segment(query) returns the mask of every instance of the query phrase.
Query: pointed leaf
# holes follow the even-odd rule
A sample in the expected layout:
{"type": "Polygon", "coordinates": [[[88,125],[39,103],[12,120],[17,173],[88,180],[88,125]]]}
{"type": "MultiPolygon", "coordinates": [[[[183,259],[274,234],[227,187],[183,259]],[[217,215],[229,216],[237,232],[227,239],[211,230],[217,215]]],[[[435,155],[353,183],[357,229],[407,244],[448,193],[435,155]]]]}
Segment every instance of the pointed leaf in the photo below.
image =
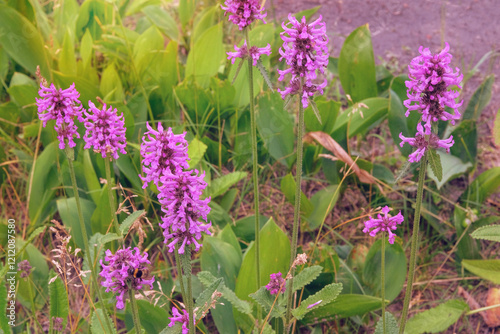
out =
{"type": "Polygon", "coordinates": [[[69,31],[66,31],[61,52],[59,58],[59,71],[68,75],[75,76],[76,74],[76,60],[74,50],[75,49],[69,31]]]}
{"type": "Polygon", "coordinates": [[[399,332],[399,328],[398,323],[394,316],[390,313],[386,311],[385,316],[386,321],[385,332],[384,330],[382,316],[379,320],[376,326],[374,334],[398,334],[399,332]]]}
{"type": "Polygon", "coordinates": [[[293,290],[295,291],[300,289],[304,287],[318,277],[322,271],[323,267],[316,265],[314,265],[306,268],[299,273],[295,275],[293,282],[293,290]]]}
{"type": "Polygon", "coordinates": [[[500,225],[491,225],[487,226],[484,226],[477,229],[471,234],[472,237],[476,239],[480,239],[493,241],[500,242],[500,225]]]}
{"type": "Polygon", "coordinates": [[[322,125],[321,116],[317,106],[313,99],[309,99],[309,101],[316,117],[319,123],[322,125]]]}
{"type": "Polygon", "coordinates": [[[107,327],[107,323],[113,324],[113,321],[108,317],[110,316],[105,315],[102,309],[101,308],[97,308],[94,314],[93,314],[90,326],[91,328],[91,333],[96,334],[117,334],[117,332],[113,325],[112,326],[111,333],[107,327]],[[103,317],[107,316],[110,322],[106,322],[105,318],[103,317]]]}
{"type": "Polygon", "coordinates": [[[480,276],[480,277],[488,280],[496,284],[500,284],[500,260],[491,259],[493,260],[462,260],[462,264],[464,268],[476,275],[480,276]]]}
{"type": "Polygon", "coordinates": [[[434,149],[429,149],[427,155],[428,153],[428,160],[434,175],[437,179],[439,181],[441,181],[443,177],[443,171],[440,157],[434,149]]]}
{"type": "MultiPolygon", "coordinates": [[[[69,311],[68,292],[67,292],[64,284],[59,276],[55,280],[49,284],[49,290],[50,300],[49,298],[50,306],[50,318],[57,317],[62,318],[62,325],[64,329],[69,311]]],[[[52,270],[50,276],[57,275],[52,270]]]]}
{"type": "Polygon", "coordinates": [[[207,187],[206,194],[214,198],[223,194],[228,191],[230,187],[236,184],[247,176],[247,172],[232,172],[234,173],[227,174],[223,176],[212,181],[209,187],[207,187]]]}
{"type": "Polygon", "coordinates": [[[469,309],[468,305],[463,301],[455,299],[456,300],[450,300],[436,307],[418,314],[408,320],[405,330],[405,333],[410,334],[433,333],[441,333],[445,331],[459,319],[463,313],[469,309]]]}
{"type": "Polygon", "coordinates": [[[154,24],[168,37],[173,40],[178,40],[179,31],[178,30],[177,24],[172,16],[166,11],[159,6],[152,5],[144,8],[142,11],[150,21],[154,24]]]}
{"type": "Polygon", "coordinates": [[[472,120],[477,121],[483,109],[487,106],[491,99],[492,93],[492,88],[495,78],[493,74],[491,74],[485,78],[485,79],[481,84],[476,90],[470,100],[463,115],[463,120],[472,120]]]}
{"type": "Polygon", "coordinates": [[[437,156],[438,155],[441,162],[442,170],[442,178],[440,182],[433,172],[432,167],[429,171],[429,177],[435,182],[438,189],[440,189],[443,185],[465,173],[473,166],[471,162],[467,162],[465,163],[460,159],[450,154],[440,151],[436,151],[437,156]]]}
{"type": "Polygon", "coordinates": [[[220,289],[221,284],[223,284],[223,280],[222,278],[218,278],[213,282],[204,290],[202,292],[196,299],[195,306],[195,308],[198,308],[199,315],[196,316],[198,317],[203,312],[209,308],[211,303],[211,298],[214,292],[220,289]]]}
{"type": "MultiPolygon", "coordinates": [[[[266,83],[272,92],[274,93],[273,85],[270,79],[269,73],[263,65],[261,60],[259,59],[257,63],[257,67],[259,70],[266,83]]],[[[317,116],[319,117],[319,112],[317,116]]]]}
{"type": "Polygon", "coordinates": [[[319,307],[327,304],[335,300],[342,290],[342,283],[334,283],[326,286],[315,294],[310,296],[306,299],[302,301],[298,307],[291,312],[296,319],[300,320],[309,312],[319,307]]]}
{"type": "Polygon", "coordinates": [[[264,313],[269,313],[271,310],[270,317],[273,318],[277,318],[283,316],[286,310],[284,306],[279,304],[278,302],[275,303],[276,296],[270,294],[266,287],[262,286],[257,292],[250,294],[250,297],[254,299],[263,309],[264,313]]]}
{"type": "Polygon", "coordinates": [[[345,318],[357,315],[364,315],[364,314],[381,308],[381,299],[376,297],[364,295],[352,294],[343,294],[338,296],[336,300],[324,306],[313,310],[304,317],[304,322],[309,323],[316,322],[319,320],[324,321],[333,320],[337,318],[345,318]]]}
{"type": "Polygon", "coordinates": [[[145,215],[145,211],[143,210],[138,210],[136,211],[135,211],[131,214],[121,223],[120,228],[121,231],[124,235],[128,233],[129,230],[133,223],[139,219],[144,215],[145,215]]]}

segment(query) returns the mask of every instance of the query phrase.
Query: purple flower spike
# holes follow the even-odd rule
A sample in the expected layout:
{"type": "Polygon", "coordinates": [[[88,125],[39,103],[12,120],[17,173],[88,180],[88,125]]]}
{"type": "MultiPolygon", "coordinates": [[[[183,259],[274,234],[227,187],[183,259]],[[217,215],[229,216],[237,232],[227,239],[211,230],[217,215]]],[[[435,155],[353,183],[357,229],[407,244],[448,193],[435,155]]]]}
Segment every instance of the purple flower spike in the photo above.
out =
{"type": "Polygon", "coordinates": [[[116,297],[117,302],[115,306],[119,309],[123,309],[125,305],[124,303],[125,293],[132,289],[137,291],[143,289],[143,285],[148,285],[153,289],[154,276],[150,278],[144,271],[150,263],[148,259],[148,254],[141,255],[139,250],[136,246],[133,252],[130,247],[125,249],[120,249],[114,254],[108,249],[105,253],[105,260],[110,265],[105,265],[101,259],[100,263],[103,269],[99,275],[106,279],[100,284],[106,288],[106,292],[112,291],[117,294],[116,297]]]}
{"type": "Polygon", "coordinates": [[[284,293],[286,288],[286,283],[284,279],[282,278],[282,274],[283,273],[280,272],[273,274],[270,275],[270,281],[266,286],[267,290],[269,291],[271,295],[275,295],[279,293],[284,293]]]}
{"type": "Polygon", "coordinates": [[[416,110],[422,114],[422,120],[428,124],[439,120],[450,121],[454,125],[456,120],[460,119],[461,115],[457,108],[461,106],[463,101],[456,103],[455,99],[460,95],[459,91],[448,90],[449,87],[455,85],[461,88],[460,85],[463,77],[458,68],[455,68],[455,73],[449,65],[451,61],[452,57],[449,53],[449,46],[447,42],[445,48],[439,53],[433,56],[428,48],[419,47],[419,51],[421,55],[413,59],[409,66],[409,75],[410,81],[406,81],[408,100],[404,101],[404,105],[408,108],[406,115],[408,117],[411,110],[416,110]],[[454,115],[445,111],[445,106],[454,110],[454,115]]]}
{"type": "Polygon", "coordinates": [[[178,252],[183,255],[185,246],[193,243],[196,252],[202,246],[196,241],[202,238],[202,232],[211,235],[209,229],[212,223],[204,224],[199,220],[207,221],[207,216],[211,210],[208,204],[212,198],[209,197],[203,200],[199,199],[207,185],[204,179],[205,173],[198,175],[198,171],[183,171],[173,175],[169,170],[161,179],[160,192],[158,196],[159,201],[162,206],[162,210],[165,214],[160,225],[164,230],[163,234],[165,238],[164,243],[168,245],[170,253],[174,251],[179,242],[178,252]]]}
{"type": "Polygon", "coordinates": [[[271,55],[271,47],[269,43],[265,48],[260,48],[253,46],[248,49],[246,39],[240,49],[235,44],[235,52],[227,52],[228,58],[226,59],[230,60],[233,65],[237,57],[238,58],[244,59],[250,56],[253,60],[253,65],[256,66],[259,59],[262,54],[271,55]]]}
{"type": "Polygon", "coordinates": [[[304,16],[300,22],[290,14],[288,15],[289,23],[282,23],[284,32],[280,34],[283,41],[283,45],[279,51],[281,56],[280,61],[284,59],[289,68],[285,70],[278,70],[279,75],[279,81],[283,81],[286,74],[291,74],[291,78],[288,87],[282,91],[278,89],[284,99],[286,95],[292,94],[301,94],[304,108],[308,106],[308,99],[313,96],[316,91],[323,95],[323,89],[327,84],[326,79],[321,85],[313,84],[313,80],[317,79],[317,70],[323,73],[328,64],[329,59],[328,42],[328,38],[326,34],[326,26],[321,17],[308,25],[304,16]],[[301,86],[301,77],[305,80],[303,88],[301,86]]]}
{"type": "Polygon", "coordinates": [[[399,136],[402,141],[399,146],[403,147],[404,143],[407,143],[416,148],[415,152],[409,155],[409,162],[418,162],[429,148],[435,149],[440,148],[444,148],[448,152],[449,152],[454,143],[453,136],[451,136],[447,139],[441,140],[439,138],[436,134],[432,133],[428,122],[424,127],[420,122],[417,127],[417,132],[414,138],[404,137],[401,132],[399,136]]]}
{"type": "Polygon", "coordinates": [[[229,12],[229,21],[230,21],[238,26],[240,31],[247,27],[251,24],[256,20],[261,20],[266,23],[264,19],[268,13],[261,13],[263,9],[260,4],[260,0],[226,0],[225,3],[220,7],[225,11],[224,15],[226,16],[229,12]]]}
{"type": "Polygon", "coordinates": [[[188,160],[189,160],[187,152],[188,144],[185,138],[185,132],[178,135],[174,134],[171,128],[165,129],[158,122],[158,130],[154,130],[147,122],[147,131],[142,139],[141,150],[141,154],[143,158],[142,163],[142,171],[146,174],[145,176],[139,175],[144,182],[143,188],[147,187],[149,182],[159,185],[161,176],[168,172],[172,173],[176,173],[189,168],[188,160]]]}
{"type": "MultiPolygon", "coordinates": [[[[182,334],[188,334],[189,332],[189,327],[188,329],[189,323],[189,313],[184,309],[182,310],[183,314],[181,314],[177,308],[173,307],[172,310],[172,317],[169,317],[170,322],[168,326],[173,327],[174,326],[176,322],[182,323],[182,334]]],[[[195,323],[195,315],[193,315],[193,323],[195,323]]]]}
{"type": "Polygon", "coordinates": [[[80,138],[77,131],[77,127],[74,123],[75,116],[80,122],[84,121],[82,117],[82,108],[78,99],[80,95],[76,90],[74,82],[69,88],[64,90],[55,88],[53,84],[48,88],[41,83],[39,93],[40,99],[36,98],[36,102],[38,109],[38,115],[43,124],[44,128],[49,120],[55,120],[55,124],[54,128],[57,133],[57,137],[60,141],[59,148],[64,150],[65,146],[65,140],[68,140],[68,144],[71,148],[77,146],[72,137],[80,138]]]}
{"type": "Polygon", "coordinates": [[[119,116],[117,114],[117,109],[110,106],[108,110],[106,104],[104,104],[102,109],[99,109],[89,100],[89,112],[83,111],[86,117],[85,124],[86,132],[84,136],[85,143],[84,150],[93,147],[95,152],[101,153],[102,157],[105,158],[109,155],[115,159],[118,159],[118,151],[123,154],[127,153],[125,150],[126,144],[124,120],[123,113],[119,116]]]}
{"type": "Polygon", "coordinates": [[[404,217],[402,216],[401,211],[395,216],[391,217],[388,213],[392,210],[386,205],[382,210],[383,216],[378,213],[377,218],[371,218],[365,222],[365,228],[363,229],[363,233],[368,233],[369,231],[370,236],[375,237],[378,232],[383,231],[388,232],[389,236],[388,240],[390,244],[393,244],[396,236],[392,231],[396,230],[398,224],[400,224],[404,221],[404,217]]]}

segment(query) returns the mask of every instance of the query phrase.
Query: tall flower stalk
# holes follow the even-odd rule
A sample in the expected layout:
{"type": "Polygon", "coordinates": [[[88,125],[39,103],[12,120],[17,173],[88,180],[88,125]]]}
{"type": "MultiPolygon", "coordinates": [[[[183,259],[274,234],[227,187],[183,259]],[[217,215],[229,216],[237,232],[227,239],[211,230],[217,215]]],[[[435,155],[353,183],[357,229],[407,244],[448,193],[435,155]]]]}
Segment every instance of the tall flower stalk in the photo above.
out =
{"type": "MultiPolygon", "coordinates": [[[[418,237],[424,186],[428,156],[439,157],[434,151],[439,148],[443,148],[448,151],[454,143],[452,135],[447,139],[440,140],[437,131],[437,124],[438,120],[449,121],[453,125],[461,116],[457,108],[462,105],[463,101],[456,103],[456,99],[460,94],[459,90],[449,90],[450,86],[456,86],[460,89],[463,76],[457,67],[454,71],[450,66],[452,56],[448,53],[449,47],[447,42],[445,48],[433,56],[428,48],[419,47],[420,56],[414,57],[409,66],[409,76],[410,80],[406,82],[408,99],[403,103],[408,109],[405,116],[409,116],[410,111],[418,111],[424,124],[418,123],[417,132],[414,138],[407,138],[400,134],[402,147],[406,142],[417,149],[409,157],[410,162],[421,162],[418,182],[414,224],[412,235],[409,271],[399,333],[404,333],[409,310],[409,306],[412,295],[417,253],[419,248],[418,237]],[[454,114],[447,111],[445,107],[452,109],[454,114]]],[[[436,159],[432,159],[433,169],[441,169],[440,162],[436,165],[436,159]]]]}
{"type": "MultiPolygon", "coordinates": [[[[284,59],[288,68],[284,70],[278,70],[280,81],[284,80],[285,75],[292,74],[287,89],[282,91],[278,89],[284,100],[286,96],[300,95],[300,100],[298,113],[296,183],[294,217],[292,233],[290,265],[291,267],[297,252],[297,241],[299,229],[303,150],[304,110],[309,104],[313,95],[317,92],[323,95],[323,89],[327,83],[326,78],[320,85],[314,82],[317,78],[317,69],[322,73],[328,64],[328,39],[326,35],[326,27],[321,17],[308,25],[304,16],[300,22],[289,13],[289,22],[281,24],[285,32],[280,34],[284,44],[280,49],[280,61],[284,59]]],[[[285,324],[286,331],[289,331],[292,307],[293,289],[289,289],[287,293],[287,308],[285,324]]],[[[289,286],[293,286],[294,269],[292,269],[289,286]]]]}

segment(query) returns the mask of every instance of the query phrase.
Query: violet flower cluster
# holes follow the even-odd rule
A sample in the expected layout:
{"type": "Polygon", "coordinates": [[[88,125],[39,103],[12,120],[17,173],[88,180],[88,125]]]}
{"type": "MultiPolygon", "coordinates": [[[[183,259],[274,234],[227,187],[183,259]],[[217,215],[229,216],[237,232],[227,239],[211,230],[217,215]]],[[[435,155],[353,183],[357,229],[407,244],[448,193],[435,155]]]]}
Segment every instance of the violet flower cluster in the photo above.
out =
{"type": "Polygon", "coordinates": [[[226,12],[224,14],[225,16],[229,14],[229,21],[230,21],[239,27],[239,30],[242,30],[252,24],[256,20],[261,20],[266,23],[264,19],[268,13],[262,13],[263,9],[261,5],[259,0],[226,0],[224,4],[220,7],[226,12]]]}
{"type": "Polygon", "coordinates": [[[270,275],[270,281],[266,286],[267,290],[269,291],[271,295],[275,295],[279,293],[284,293],[286,288],[286,283],[284,279],[282,278],[282,274],[283,273],[279,272],[270,275]]]}
{"type": "MultiPolygon", "coordinates": [[[[189,332],[189,327],[188,329],[189,323],[189,316],[188,312],[184,309],[182,311],[182,315],[177,308],[173,307],[172,310],[172,317],[169,317],[170,322],[167,326],[172,327],[174,326],[176,322],[182,323],[182,334],[188,334],[189,332]]],[[[193,315],[193,323],[195,323],[195,315],[193,315]]]]}
{"type": "Polygon", "coordinates": [[[289,23],[282,23],[284,32],[280,34],[283,41],[283,45],[279,51],[281,56],[280,61],[284,59],[289,67],[285,70],[278,70],[279,75],[279,81],[283,81],[286,74],[292,74],[288,87],[282,91],[278,89],[283,99],[288,95],[300,94],[302,97],[302,102],[304,109],[308,106],[310,98],[317,92],[323,95],[323,89],[327,84],[326,78],[320,85],[312,82],[317,79],[317,70],[323,73],[328,64],[329,57],[328,46],[328,38],[326,34],[326,26],[321,17],[308,25],[304,16],[300,22],[290,14],[288,15],[289,23]],[[303,86],[300,81],[304,82],[303,86]]]}
{"type": "Polygon", "coordinates": [[[251,57],[253,61],[253,66],[256,66],[259,59],[262,54],[271,55],[271,48],[270,44],[263,48],[259,48],[255,46],[248,48],[246,40],[240,49],[235,44],[235,52],[227,52],[228,58],[226,59],[230,60],[233,65],[237,57],[243,59],[251,57]]]}
{"type": "Polygon", "coordinates": [[[203,232],[211,235],[209,229],[212,223],[204,224],[201,220],[206,221],[210,209],[208,205],[210,197],[203,200],[199,199],[207,185],[204,180],[205,172],[199,174],[198,170],[186,171],[189,167],[187,150],[188,146],[184,133],[180,135],[174,134],[171,128],[165,129],[158,123],[158,130],[152,129],[148,124],[141,148],[141,153],[143,157],[142,168],[146,176],[140,178],[145,182],[144,189],[150,181],[157,185],[159,191],[158,198],[164,213],[160,226],[164,229],[163,234],[165,238],[164,243],[168,245],[169,252],[173,252],[177,244],[181,244],[177,249],[180,254],[184,253],[186,245],[194,245],[195,252],[199,250],[202,245],[196,241],[201,239],[203,232]]]}
{"type": "Polygon", "coordinates": [[[41,82],[39,91],[40,99],[36,97],[36,102],[38,109],[38,115],[43,124],[44,128],[49,120],[55,120],[55,124],[54,128],[57,133],[57,137],[60,143],[59,148],[63,150],[66,146],[65,140],[67,140],[70,148],[75,147],[74,137],[81,138],[77,131],[77,127],[74,122],[75,117],[81,122],[83,122],[82,113],[82,107],[78,99],[80,95],[76,89],[74,83],[68,88],[64,90],[55,88],[54,84],[51,84],[50,87],[45,87],[41,82]]]}
{"type": "Polygon", "coordinates": [[[384,231],[388,232],[389,237],[388,239],[390,244],[394,244],[396,234],[392,233],[397,229],[397,225],[401,224],[405,220],[400,210],[396,216],[390,216],[389,213],[392,209],[386,206],[381,210],[384,215],[378,214],[376,218],[371,218],[365,222],[365,228],[363,229],[363,233],[368,233],[369,231],[370,236],[375,237],[378,232],[382,232],[384,231]]]}
{"type": "Polygon", "coordinates": [[[109,265],[104,264],[100,259],[102,270],[100,274],[105,280],[100,284],[106,288],[106,292],[112,292],[116,293],[116,306],[119,310],[124,308],[124,297],[125,293],[132,289],[137,291],[143,289],[143,285],[149,285],[150,289],[153,289],[154,277],[147,277],[147,275],[138,275],[136,270],[145,271],[146,265],[150,265],[147,252],[142,255],[140,251],[136,246],[133,250],[129,247],[125,249],[118,249],[114,255],[108,248],[105,253],[105,260],[109,265]]]}
{"type": "Polygon", "coordinates": [[[450,86],[460,86],[463,76],[457,67],[454,72],[450,65],[452,57],[448,52],[450,48],[447,42],[445,47],[440,53],[433,55],[428,48],[419,47],[420,56],[415,57],[411,62],[409,66],[409,74],[410,80],[406,82],[408,100],[404,101],[404,104],[408,109],[406,113],[407,118],[412,110],[418,111],[422,116],[422,121],[426,123],[422,126],[420,123],[417,128],[417,132],[414,138],[406,138],[400,132],[401,144],[401,148],[406,142],[417,149],[409,157],[409,162],[418,162],[429,148],[431,149],[444,148],[449,152],[450,147],[454,144],[453,136],[443,140],[439,140],[438,136],[431,131],[433,122],[444,121],[449,121],[454,125],[456,121],[460,119],[461,115],[457,108],[462,105],[463,101],[458,103],[454,101],[460,95],[460,91],[449,90],[450,86]],[[446,107],[453,109],[453,114],[446,111],[446,107]]]}
{"type": "Polygon", "coordinates": [[[101,153],[102,157],[105,158],[109,155],[115,159],[118,159],[118,151],[123,154],[126,154],[125,148],[126,144],[124,120],[123,113],[119,116],[117,114],[117,110],[111,106],[107,107],[105,103],[101,109],[99,109],[89,100],[89,111],[84,111],[86,118],[84,123],[86,130],[84,137],[86,143],[83,149],[93,148],[95,152],[101,153]]]}

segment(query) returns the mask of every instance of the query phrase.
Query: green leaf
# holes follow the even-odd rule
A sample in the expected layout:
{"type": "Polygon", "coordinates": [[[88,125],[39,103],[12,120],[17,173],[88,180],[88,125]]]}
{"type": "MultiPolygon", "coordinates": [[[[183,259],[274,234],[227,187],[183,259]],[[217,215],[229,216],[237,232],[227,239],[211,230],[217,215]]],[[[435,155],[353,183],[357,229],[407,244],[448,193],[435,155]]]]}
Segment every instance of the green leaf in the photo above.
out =
{"type": "MultiPolygon", "coordinates": [[[[50,306],[50,318],[57,317],[62,318],[63,322],[62,325],[64,329],[69,311],[68,292],[67,292],[64,284],[58,275],[57,278],[49,284],[50,306]]],[[[56,275],[52,270],[50,276],[56,275]]]]}
{"type": "Polygon", "coordinates": [[[374,334],[398,334],[399,332],[399,328],[398,323],[394,316],[390,313],[386,311],[385,316],[386,321],[385,332],[384,330],[382,316],[377,323],[374,334]]]}
{"type": "Polygon", "coordinates": [[[182,25],[185,26],[193,16],[194,15],[195,5],[195,0],[186,0],[184,1],[180,1],[178,10],[179,12],[179,17],[182,25]]]}
{"type": "Polygon", "coordinates": [[[58,63],[59,67],[59,71],[68,75],[76,76],[76,61],[73,42],[69,31],[67,30],[65,35],[63,44],[58,63]]]}
{"type": "Polygon", "coordinates": [[[116,159],[116,164],[121,172],[125,175],[128,180],[130,181],[134,188],[138,189],[142,189],[143,182],[139,177],[140,172],[139,168],[141,167],[136,155],[128,154],[126,155],[121,155],[117,161],[116,159]]]}
{"type": "Polygon", "coordinates": [[[482,111],[489,103],[491,99],[492,93],[492,88],[495,78],[493,74],[491,74],[485,78],[485,79],[481,84],[476,90],[472,96],[463,115],[463,120],[472,120],[477,121],[482,111]]]}
{"type": "MultiPolygon", "coordinates": [[[[385,280],[385,298],[391,301],[398,296],[402,289],[404,283],[406,279],[407,261],[405,254],[401,246],[397,243],[389,244],[387,240],[383,240],[386,244],[385,251],[385,273],[391,273],[389,278],[387,274],[385,280]]],[[[373,295],[380,296],[381,288],[381,252],[382,240],[378,239],[372,246],[367,254],[363,271],[363,281],[371,290],[373,295]]]]}
{"type": "MultiPolygon", "coordinates": [[[[192,30],[191,39],[191,45],[197,42],[204,32],[215,24],[217,23],[218,14],[220,9],[221,8],[217,5],[207,8],[198,15],[194,20],[194,25],[192,30]]],[[[185,3],[186,1],[182,1],[185,3]]],[[[187,0],[190,1],[192,0],[187,0]]]]}
{"type": "Polygon", "coordinates": [[[332,210],[336,203],[338,199],[339,194],[338,189],[338,185],[330,185],[325,188],[318,191],[312,196],[310,201],[313,207],[312,212],[305,218],[309,223],[310,230],[313,230],[319,227],[325,220],[328,215],[332,210]]]}
{"type": "MultiPolygon", "coordinates": [[[[100,196],[95,209],[91,217],[91,227],[93,234],[98,232],[104,234],[109,230],[113,222],[113,214],[112,210],[110,206],[108,186],[106,183],[100,192],[100,196]]],[[[114,230],[113,226],[110,230],[114,230]]]]}
{"type": "Polygon", "coordinates": [[[466,303],[460,300],[454,299],[455,300],[450,300],[432,309],[419,313],[412,318],[408,320],[405,330],[405,333],[409,334],[432,333],[439,333],[443,332],[456,322],[464,312],[468,311],[469,307],[466,303]]]}
{"type": "MultiPolygon", "coordinates": [[[[146,70],[150,69],[152,64],[161,56],[164,48],[164,39],[162,35],[155,26],[152,26],[139,36],[134,45],[133,56],[133,60],[138,72],[143,77],[146,71],[146,70]]],[[[154,66],[152,71],[155,71],[154,66]]]]}
{"type": "Polygon", "coordinates": [[[475,164],[476,163],[477,149],[477,144],[478,140],[477,135],[477,121],[473,120],[464,120],[455,128],[451,134],[455,143],[451,148],[450,151],[452,155],[459,157],[462,161],[466,162],[468,161],[475,164]]]}
{"type": "Polygon", "coordinates": [[[91,160],[89,150],[84,150],[83,155],[83,170],[89,194],[96,205],[99,203],[100,197],[101,187],[97,176],[91,160]]]}
{"type": "Polygon", "coordinates": [[[193,46],[189,53],[186,64],[185,77],[188,78],[192,75],[196,83],[205,88],[209,86],[210,78],[218,73],[221,64],[225,58],[224,48],[222,41],[223,33],[222,22],[205,31],[193,46]]]}
{"type": "Polygon", "coordinates": [[[295,136],[293,130],[294,126],[289,114],[283,108],[283,102],[278,94],[267,93],[259,98],[258,103],[258,110],[256,117],[257,129],[270,155],[284,166],[291,168],[296,157],[294,153],[294,146],[295,136]]]}
{"type": "Polygon", "coordinates": [[[177,322],[176,322],[174,326],[171,327],[167,325],[160,333],[161,334],[180,334],[182,331],[182,324],[177,322]]]}
{"type": "Polygon", "coordinates": [[[115,69],[114,64],[110,64],[102,73],[100,85],[100,90],[103,95],[103,100],[106,101],[119,102],[124,100],[124,93],[123,88],[120,77],[115,69]]]}
{"type": "Polygon", "coordinates": [[[470,184],[468,188],[461,197],[462,201],[466,200],[470,203],[473,203],[478,205],[483,203],[486,199],[500,187],[500,167],[495,167],[485,171],[481,174],[470,184]]]}
{"type": "Polygon", "coordinates": [[[167,11],[163,10],[160,6],[153,5],[145,7],[142,11],[150,21],[154,24],[168,37],[173,40],[178,40],[179,30],[178,32],[177,24],[174,19],[167,11]]]}
{"type": "Polygon", "coordinates": [[[90,64],[90,61],[92,56],[93,46],[93,42],[92,37],[89,30],[87,29],[81,40],[80,49],[80,55],[82,59],[83,64],[85,68],[90,64]]]}
{"type": "Polygon", "coordinates": [[[316,117],[319,123],[322,125],[321,117],[320,112],[316,104],[313,99],[309,99],[309,101],[316,117]]]}
{"type": "Polygon", "coordinates": [[[271,318],[278,318],[284,315],[286,310],[284,306],[277,302],[274,302],[276,298],[275,296],[271,295],[265,286],[263,286],[256,292],[249,295],[263,308],[265,313],[271,312],[270,315],[271,318]]]}
{"type": "Polygon", "coordinates": [[[212,181],[209,187],[207,187],[206,192],[207,196],[211,196],[213,198],[220,196],[227,192],[229,188],[236,184],[241,180],[248,176],[246,172],[232,172],[234,173],[227,174],[212,181]]]}
{"type": "Polygon", "coordinates": [[[96,96],[102,96],[97,86],[90,81],[82,77],[70,76],[60,72],[53,71],[54,79],[57,85],[58,85],[62,88],[66,88],[75,82],[75,89],[81,94],[79,99],[83,105],[87,105],[89,100],[95,101],[96,96]]]}
{"type": "Polygon", "coordinates": [[[329,303],[335,300],[340,293],[342,289],[342,283],[334,283],[326,286],[318,292],[304,300],[301,303],[297,308],[292,311],[293,316],[297,319],[300,320],[308,313],[313,310],[329,303]],[[320,301],[317,305],[310,306],[320,301]]]}
{"type": "Polygon", "coordinates": [[[429,149],[427,152],[429,164],[430,164],[432,172],[439,182],[440,181],[441,181],[443,177],[443,169],[441,164],[441,160],[439,154],[433,149],[429,149]]]}
{"type": "Polygon", "coordinates": [[[216,277],[222,277],[225,283],[229,288],[234,289],[239,270],[242,262],[241,254],[237,254],[232,245],[218,238],[206,236],[203,240],[203,246],[200,260],[201,262],[201,269],[210,273],[216,277]]]}
{"type": "Polygon", "coordinates": [[[431,169],[428,174],[431,179],[435,182],[438,189],[441,189],[442,186],[448,182],[465,173],[472,167],[472,163],[468,162],[464,163],[458,158],[450,154],[443,152],[439,151],[435,151],[438,156],[442,166],[442,178],[440,182],[431,169]]]}
{"type": "MultiPolygon", "coordinates": [[[[156,306],[148,300],[137,300],[137,307],[141,321],[141,325],[144,329],[143,333],[159,333],[168,325],[169,321],[169,315],[167,311],[163,308],[158,305],[156,306]]],[[[128,329],[133,328],[133,320],[131,311],[130,307],[130,303],[127,303],[127,316],[125,320],[128,329]]]]}
{"type": "Polygon", "coordinates": [[[122,222],[120,226],[120,230],[123,235],[127,234],[130,228],[134,222],[144,215],[145,215],[145,210],[138,210],[136,211],[135,211],[131,214],[122,222]]]}
{"type": "Polygon", "coordinates": [[[476,275],[480,276],[480,277],[488,280],[496,284],[500,284],[500,260],[492,259],[490,260],[462,260],[462,264],[464,268],[476,275]]]}
{"type": "Polygon", "coordinates": [[[210,307],[211,302],[213,293],[218,290],[219,290],[220,285],[224,283],[222,278],[218,278],[213,282],[204,290],[202,292],[196,299],[195,304],[195,308],[199,308],[198,309],[199,314],[196,317],[198,318],[202,313],[210,307]]]}
{"type": "Polygon", "coordinates": [[[412,153],[412,147],[409,145],[403,145],[403,147],[400,146],[401,139],[399,137],[400,132],[406,137],[411,137],[415,134],[410,132],[407,123],[407,119],[405,115],[406,109],[398,95],[391,89],[389,92],[388,117],[388,123],[392,138],[394,142],[403,155],[407,157],[408,155],[412,153]]]}
{"type": "Polygon", "coordinates": [[[321,131],[327,133],[331,133],[334,127],[341,105],[338,101],[327,100],[323,98],[315,98],[315,103],[322,121],[320,124],[311,103],[311,106],[305,109],[304,114],[304,119],[307,132],[316,131],[321,131]]]}
{"type": "Polygon", "coordinates": [[[490,225],[488,226],[484,226],[477,229],[472,233],[471,234],[472,237],[476,239],[480,239],[493,241],[500,242],[500,225],[490,225]]]}
{"type": "Polygon", "coordinates": [[[348,93],[354,102],[359,102],[368,98],[377,96],[377,88],[374,57],[370,31],[368,25],[368,23],[354,30],[346,39],[342,47],[339,58],[339,75],[342,86],[347,95],[348,93]]]}
{"type": "MultiPolygon", "coordinates": [[[[282,178],[280,185],[281,185],[281,191],[285,196],[285,197],[290,204],[295,205],[295,201],[296,183],[291,173],[282,178]]],[[[300,211],[302,215],[306,217],[311,215],[313,213],[314,207],[310,200],[306,196],[301,190],[300,211]]]]}
{"type": "Polygon", "coordinates": [[[20,106],[26,106],[34,103],[36,95],[38,97],[38,88],[34,80],[23,74],[18,72],[15,72],[12,77],[9,87],[7,91],[13,100],[20,106]]]}
{"type": "Polygon", "coordinates": [[[5,5],[0,5],[0,44],[3,48],[15,62],[27,69],[33,75],[35,75],[37,66],[40,66],[41,73],[48,81],[50,78],[50,67],[44,45],[43,39],[36,27],[17,11],[5,5]]]}
{"type": "Polygon", "coordinates": [[[364,295],[352,294],[341,294],[332,302],[324,306],[313,309],[312,311],[305,316],[303,322],[310,323],[321,321],[326,321],[333,320],[337,318],[345,318],[357,315],[363,315],[369,312],[381,308],[381,299],[376,297],[364,295]]]}
{"type": "Polygon", "coordinates": [[[323,269],[321,266],[316,265],[305,268],[302,271],[295,275],[293,282],[293,291],[299,290],[300,289],[304,287],[308,284],[310,283],[319,276],[323,269]]]}
{"type": "MultiPolygon", "coordinates": [[[[65,226],[69,228],[74,240],[79,249],[84,249],[84,243],[78,216],[78,212],[74,196],[70,198],[62,198],[57,200],[57,207],[62,220],[65,226]]],[[[91,235],[91,228],[90,224],[91,218],[96,206],[93,202],[80,198],[80,202],[86,229],[87,235],[91,235]]]]}
{"type": "MultiPolygon", "coordinates": [[[[274,93],[273,85],[270,78],[269,74],[265,67],[263,65],[261,60],[259,59],[257,63],[257,67],[259,70],[264,80],[271,91],[272,92],[274,93]]],[[[313,107],[314,110],[315,105],[314,101],[311,98],[311,104],[313,107]]],[[[318,112],[316,116],[318,117],[318,119],[320,122],[321,123],[319,112],[318,112]]],[[[316,109],[317,111],[317,106],[316,109]]]]}
{"type": "Polygon", "coordinates": [[[495,145],[498,147],[500,147],[500,108],[497,112],[493,127],[493,134],[495,145]]]}
{"type": "MultiPolygon", "coordinates": [[[[7,289],[5,284],[0,284],[0,330],[3,330],[3,333],[8,334],[12,333],[11,327],[9,326],[8,322],[9,320],[6,315],[7,313],[7,303],[10,299],[7,299],[7,289]]],[[[7,266],[3,267],[7,269],[7,266]]]]}
{"type": "Polygon", "coordinates": [[[107,323],[104,316],[108,317],[110,325],[111,324],[113,324],[112,320],[108,316],[104,314],[103,310],[101,308],[97,308],[94,314],[93,314],[90,327],[91,327],[91,333],[96,334],[117,334],[117,332],[113,325],[111,333],[110,332],[107,326],[107,323]]]}

